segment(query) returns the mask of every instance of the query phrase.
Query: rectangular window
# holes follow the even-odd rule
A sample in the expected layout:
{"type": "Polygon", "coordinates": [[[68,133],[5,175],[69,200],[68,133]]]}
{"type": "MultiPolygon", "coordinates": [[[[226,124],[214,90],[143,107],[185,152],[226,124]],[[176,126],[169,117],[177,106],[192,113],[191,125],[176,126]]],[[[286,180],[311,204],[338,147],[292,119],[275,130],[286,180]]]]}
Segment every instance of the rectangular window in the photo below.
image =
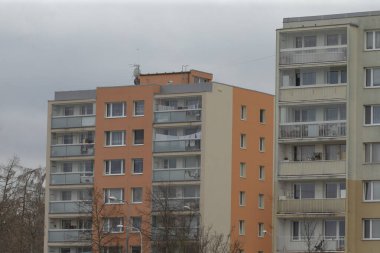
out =
{"type": "Polygon", "coordinates": [[[334,240],[338,240],[342,239],[345,235],[345,224],[344,220],[326,220],[324,223],[324,235],[325,239],[334,240]]]}
{"type": "Polygon", "coordinates": [[[104,203],[109,204],[115,204],[115,203],[119,204],[124,202],[124,189],[122,188],[111,188],[107,189],[104,189],[104,203]]]}
{"type": "Polygon", "coordinates": [[[366,33],[366,49],[369,50],[375,50],[380,49],[380,31],[369,31],[367,32],[366,33]]]}
{"type": "Polygon", "coordinates": [[[72,162],[67,162],[63,163],[63,172],[66,173],[72,172],[72,164],[73,166],[72,162]]]}
{"type": "Polygon", "coordinates": [[[143,172],[143,159],[141,158],[136,158],[132,159],[132,170],[133,174],[142,174],[143,172]]]}
{"type": "Polygon", "coordinates": [[[303,183],[301,184],[294,184],[293,187],[293,193],[294,199],[314,199],[315,197],[315,184],[313,183],[303,183]]]}
{"type": "Polygon", "coordinates": [[[104,162],[105,170],[105,174],[108,175],[120,175],[125,173],[124,162],[124,160],[120,159],[116,159],[114,160],[107,160],[104,162]]]}
{"type": "Polygon", "coordinates": [[[366,87],[375,87],[380,86],[380,68],[366,68],[365,71],[365,81],[366,87]]]}
{"type": "Polygon", "coordinates": [[[380,219],[364,219],[363,222],[363,238],[366,239],[372,239],[379,240],[380,238],[380,219]]]}
{"type": "Polygon", "coordinates": [[[74,115],[74,107],[70,106],[65,106],[64,109],[64,116],[70,116],[74,115]]]}
{"type": "Polygon", "coordinates": [[[316,72],[305,72],[303,73],[302,74],[302,84],[305,85],[315,85],[316,83],[316,72]]]}
{"type": "Polygon", "coordinates": [[[260,152],[264,152],[265,150],[265,138],[264,137],[260,137],[259,142],[259,150],[260,152]]]}
{"type": "Polygon", "coordinates": [[[141,246],[131,246],[132,253],[140,253],[141,251],[141,246]]]}
{"type": "Polygon", "coordinates": [[[120,146],[125,145],[125,131],[107,131],[106,133],[105,131],[106,141],[106,146],[120,146]]]}
{"type": "Polygon", "coordinates": [[[346,145],[344,144],[328,144],[330,145],[325,145],[325,160],[345,160],[346,158],[346,145]]]}
{"type": "Polygon", "coordinates": [[[110,218],[105,218],[103,222],[104,222],[103,226],[103,230],[104,232],[113,233],[119,233],[123,232],[123,218],[121,217],[114,217],[110,218]]]}
{"type": "Polygon", "coordinates": [[[144,130],[142,129],[138,129],[140,130],[133,130],[134,138],[134,145],[143,145],[144,143],[144,130]]]}
{"type": "Polygon", "coordinates": [[[340,182],[342,183],[326,183],[325,186],[325,198],[345,198],[346,194],[346,187],[344,182],[340,182]]]}
{"type": "Polygon", "coordinates": [[[246,194],[244,191],[240,191],[239,194],[239,205],[241,206],[245,206],[246,197],[245,193],[246,194]]]}
{"type": "Polygon", "coordinates": [[[71,191],[62,191],[61,194],[61,200],[63,201],[67,201],[71,200],[71,191]]]}
{"type": "Polygon", "coordinates": [[[259,119],[260,123],[265,123],[266,120],[265,115],[265,109],[260,109],[260,115],[259,119]]]}
{"type": "Polygon", "coordinates": [[[81,106],[81,115],[92,115],[94,114],[93,109],[93,104],[85,104],[81,106]]]}
{"type": "Polygon", "coordinates": [[[380,105],[366,105],[368,106],[364,106],[365,110],[365,124],[367,125],[380,124],[380,105]]]}
{"type": "Polygon", "coordinates": [[[259,180],[264,180],[265,178],[265,167],[263,166],[259,166],[259,180]]]}
{"type": "Polygon", "coordinates": [[[264,209],[264,194],[259,194],[258,197],[258,208],[263,209],[264,209]]]}
{"type": "Polygon", "coordinates": [[[303,38],[301,37],[296,37],[295,40],[295,47],[298,48],[302,48],[302,44],[303,38]]]}
{"type": "Polygon", "coordinates": [[[122,253],[122,247],[120,246],[110,246],[106,247],[102,247],[102,253],[122,253]]]}
{"type": "Polygon", "coordinates": [[[240,134],[240,148],[246,148],[246,134],[240,134]]]}
{"type": "Polygon", "coordinates": [[[245,178],[246,176],[246,163],[240,163],[240,177],[245,178]]]}
{"type": "Polygon", "coordinates": [[[143,191],[141,187],[137,187],[135,188],[131,188],[132,190],[132,201],[130,202],[135,203],[142,203],[142,197],[143,191]]]}
{"type": "Polygon", "coordinates": [[[241,108],[240,116],[241,120],[246,120],[247,118],[247,107],[244,105],[242,105],[241,108]]]}
{"type": "Polygon", "coordinates": [[[304,47],[316,47],[316,43],[317,41],[316,36],[304,36],[304,47]]]}
{"type": "Polygon", "coordinates": [[[118,117],[125,117],[126,115],[126,103],[124,102],[113,102],[111,103],[106,103],[106,116],[107,118],[118,117]]]}
{"type": "Polygon", "coordinates": [[[264,224],[262,223],[258,223],[258,236],[260,237],[264,237],[264,224]]]}
{"type": "Polygon", "coordinates": [[[143,116],[144,114],[144,101],[142,100],[138,100],[140,101],[134,101],[134,116],[143,116]]]}
{"type": "Polygon", "coordinates": [[[63,137],[63,144],[73,144],[73,134],[64,134],[63,137]]]}
{"type": "Polygon", "coordinates": [[[364,200],[367,201],[380,201],[380,181],[368,181],[364,182],[364,200]]]}
{"type": "Polygon", "coordinates": [[[132,228],[132,229],[136,229],[134,230],[139,229],[140,231],[141,227],[142,220],[141,216],[133,216],[132,218],[131,216],[132,228]]]}
{"type": "Polygon", "coordinates": [[[310,220],[307,220],[303,221],[293,221],[292,224],[292,240],[300,240],[305,239],[308,237],[314,238],[314,232],[316,231],[316,227],[317,225],[316,221],[310,220]]]}
{"type": "Polygon", "coordinates": [[[338,45],[339,43],[339,35],[337,34],[328,34],[326,37],[326,45],[329,46],[338,45]]]}
{"type": "Polygon", "coordinates": [[[380,163],[380,143],[365,143],[365,162],[368,163],[380,163]]]}
{"type": "Polygon", "coordinates": [[[239,220],[239,235],[245,235],[245,221],[243,220],[239,220]]]}
{"type": "Polygon", "coordinates": [[[339,71],[328,71],[327,74],[327,83],[330,84],[338,84],[339,82],[339,71]]]}

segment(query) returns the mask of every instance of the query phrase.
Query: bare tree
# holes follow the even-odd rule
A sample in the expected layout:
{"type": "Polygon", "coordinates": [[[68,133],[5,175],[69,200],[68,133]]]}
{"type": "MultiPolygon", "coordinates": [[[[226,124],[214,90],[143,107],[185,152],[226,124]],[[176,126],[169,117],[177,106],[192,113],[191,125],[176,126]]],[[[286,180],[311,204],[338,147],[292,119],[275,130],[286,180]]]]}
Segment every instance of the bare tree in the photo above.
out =
{"type": "Polygon", "coordinates": [[[317,224],[318,224],[316,220],[308,219],[304,218],[301,223],[304,235],[303,235],[307,252],[306,250],[307,253],[320,252],[324,252],[325,244],[325,242],[322,234],[317,235],[316,232],[317,224]]]}

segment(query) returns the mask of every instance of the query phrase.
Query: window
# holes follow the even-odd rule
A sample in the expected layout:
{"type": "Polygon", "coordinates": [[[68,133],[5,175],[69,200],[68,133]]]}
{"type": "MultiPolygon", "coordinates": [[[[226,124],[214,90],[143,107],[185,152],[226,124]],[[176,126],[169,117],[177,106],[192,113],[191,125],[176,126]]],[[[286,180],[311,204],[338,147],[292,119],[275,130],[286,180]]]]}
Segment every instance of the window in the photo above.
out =
{"type": "Polygon", "coordinates": [[[380,31],[369,31],[367,32],[366,33],[366,49],[369,50],[375,50],[380,49],[380,31]]]}
{"type": "Polygon", "coordinates": [[[71,191],[62,191],[61,194],[61,199],[62,201],[66,201],[71,200],[71,191]]]}
{"type": "Polygon", "coordinates": [[[265,123],[266,120],[265,115],[265,109],[260,109],[260,114],[259,119],[260,123],[265,123]]]}
{"type": "Polygon", "coordinates": [[[126,115],[126,106],[125,102],[114,102],[110,103],[107,103],[106,106],[106,116],[107,118],[118,117],[125,117],[126,115]]]}
{"type": "Polygon", "coordinates": [[[380,105],[368,105],[363,107],[365,107],[365,125],[367,125],[380,124],[380,105]]]}
{"type": "Polygon", "coordinates": [[[364,182],[364,200],[367,201],[380,201],[380,181],[368,181],[364,182]]]}
{"type": "Polygon", "coordinates": [[[259,166],[259,180],[264,180],[265,178],[265,167],[263,166],[259,166]]]}
{"type": "Polygon", "coordinates": [[[132,203],[142,203],[142,195],[143,191],[142,188],[138,187],[139,188],[132,188],[132,203]]]}
{"type": "Polygon", "coordinates": [[[244,105],[241,106],[240,116],[241,120],[246,120],[247,118],[247,107],[244,105]]]}
{"type": "Polygon", "coordinates": [[[339,71],[328,71],[327,74],[327,83],[330,84],[338,84],[339,82],[339,71]]]}
{"type": "Polygon", "coordinates": [[[258,197],[258,208],[260,209],[264,209],[264,195],[263,194],[259,194],[258,197]]]}
{"type": "Polygon", "coordinates": [[[119,233],[123,232],[123,218],[121,217],[114,217],[110,218],[105,218],[103,222],[104,222],[103,226],[103,230],[104,232],[115,233],[119,233]]]}
{"type": "Polygon", "coordinates": [[[81,115],[91,115],[95,114],[93,112],[93,104],[85,104],[81,106],[81,115]]]}
{"type": "Polygon", "coordinates": [[[292,224],[292,240],[301,240],[307,238],[305,237],[309,237],[313,238],[316,225],[315,221],[311,221],[293,221],[292,224]]]}
{"type": "Polygon", "coordinates": [[[246,163],[240,163],[240,177],[245,178],[246,176],[246,163]]]}
{"type": "Polygon", "coordinates": [[[304,47],[316,47],[316,36],[304,36],[304,47]]]}
{"type": "Polygon", "coordinates": [[[125,145],[125,131],[107,131],[106,134],[106,146],[120,146],[125,145]]]}
{"type": "Polygon", "coordinates": [[[60,253],[71,253],[71,249],[69,248],[61,248],[60,251],[60,253]]]}
{"type": "Polygon", "coordinates": [[[144,101],[142,100],[138,101],[134,101],[134,116],[143,116],[144,114],[144,101]]]}
{"type": "Polygon", "coordinates": [[[260,137],[259,142],[259,150],[260,152],[264,152],[265,150],[265,138],[264,137],[260,137]]]}
{"type": "Polygon", "coordinates": [[[265,233],[264,235],[264,224],[262,223],[258,223],[258,236],[260,237],[264,237],[265,233]]]}
{"type": "Polygon", "coordinates": [[[122,253],[122,247],[120,246],[110,246],[108,247],[103,247],[102,249],[102,253],[122,253]]]}
{"type": "Polygon", "coordinates": [[[337,34],[328,34],[326,37],[326,45],[329,46],[338,45],[339,43],[339,35],[337,34]]]}
{"type": "Polygon", "coordinates": [[[346,186],[344,182],[340,183],[326,183],[325,186],[325,198],[345,198],[346,196],[346,186]]]}
{"type": "Polygon", "coordinates": [[[239,220],[239,235],[245,235],[245,221],[243,220],[239,220]]]}
{"type": "Polygon", "coordinates": [[[105,174],[108,175],[120,175],[125,173],[124,162],[124,160],[120,159],[116,159],[114,160],[107,160],[104,162],[105,170],[105,174]]]}
{"type": "Polygon", "coordinates": [[[144,130],[142,129],[138,130],[135,130],[133,131],[134,135],[134,145],[140,145],[144,144],[144,130]]]}
{"type": "Polygon", "coordinates": [[[300,183],[298,184],[294,184],[293,187],[293,195],[294,199],[311,199],[315,198],[315,185],[312,183],[304,183],[300,184],[300,183]]]}
{"type": "Polygon", "coordinates": [[[142,220],[141,216],[133,216],[132,218],[131,216],[132,226],[132,230],[141,229],[141,226],[142,220]]]}
{"type": "Polygon", "coordinates": [[[375,87],[380,86],[380,68],[366,68],[365,71],[366,71],[365,76],[365,83],[366,87],[375,87]]]}
{"type": "Polygon", "coordinates": [[[104,189],[104,202],[107,204],[113,204],[117,203],[119,204],[124,202],[124,190],[121,188],[113,188],[109,189],[104,189]]]}
{"type": "Polygon", "coordinates": [[[63,144],[73,144],[73,134],[64,134],[63,137],[63,144]]]}
{"type": "Polygon", "coordinates": [[[241,206],[245,206],[246,198],[246,193],[244,191],[240,191],[239,194],[239,205],[241,206]]]}
{"type": "Polygon", "coordinates": [[[132,246],[131,249],[132,249],[132,253],[140,253],[141,251],[141,246],[132,246]]]}
{"type": "Polygon", "coordinates": [[[132,159],[132,170],[133,174],[142,174],[143,172],[143,159],[141,158],[136,158],[132,159]]]}
{"type": "Polygon", "coordinates": [[[298,48],[302,48],[302,41],[303,41],[302,37],[296,37],[295,40],[295,47],[298,48]]]}
{"type": "Polygon", "coordinates": [[[324,235],[325,239],[336,240],[338,239],[343,240],[343,239],[345,235],[345,224],[344,220],[326,220],[324,223],[324,235]]]}
{"type": "Polygon", "coordinates": [[[65,173],[72,172],[72,165],[74,165],[70,162],[67,162],[63,163],[63,172],[65,173]]]}
{"type": "Polygon", "coordinates": [[[374,239],[379,240],[380,238],[380,219],[364,219],[363,222],[363,238],[366,239],[374,239]]]}
{"type": "Polygon", "coordinates": [[[325,160],[345,160],[346,158],[346,145],[344,144],[328,144],[330,145],[325,145],[325,160]]]}
{"type": "Polygon", "coordinates": [[[368,163],[380,163],[380,143],[365,143],[365,162],[368,163]]]}
{"type": "Polygon", "coordinates": [[[302,84],[305,85],[315,85],[316,83],[316,72],[305,72],[303,73],[302,74],[302,84]]]}
{"type": "Polygon", "coordinates": [[[240,148],[246,148],[246,134],[240,134],[240,148]]]}
{"type": "Polygon", "coordinates": [[[70,106],[65,106],[64,109],[64,116],[70,116],[74,115],[74,107],[70,106]]]}

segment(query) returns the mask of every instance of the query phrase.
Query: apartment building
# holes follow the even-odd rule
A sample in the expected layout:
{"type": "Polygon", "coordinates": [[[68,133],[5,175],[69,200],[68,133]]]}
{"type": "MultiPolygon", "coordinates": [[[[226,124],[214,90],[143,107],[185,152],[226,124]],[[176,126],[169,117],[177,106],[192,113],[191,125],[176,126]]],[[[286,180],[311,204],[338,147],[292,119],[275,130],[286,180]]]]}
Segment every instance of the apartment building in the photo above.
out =
{"type": "MultiPolygon", "coordinates": [[[[173,73],[137,74],[135,85],[112,87],[99,87],[94,90],[56,92],[54,100],[49,101],[48,124],[45,236],[44,253],[81,253],[98,252],[98,248],[107,253],[131,252],[163,252],[155,242],[160,240],[162,221],[160,217],[165,202],[165,211],[175,212],[177,223],[192,214],[190,227],[195,236],[202,227],[207,228],[211,226],[214,231],[227,235],[231,233],[232,241],[240,241],[240,252],[272,252],[271,238],[272,182],[273,111],[274,99],[272,95],[214,82],[212,74],[193,70],[173,73]],[[101,232],[107,240],[100,240],[96,232],[101,232]],[[142,231],[150,231],[151,237],[145,235],[142,231]]],[[[182,228],[179,224],[171,232],[175,234],[182,228]]]]}
{"type": "Polygon", "coordinates": [[[290,18],[283,19],[283,28],[277,30],[275,147],[274,198],[274,217],[273,252],[379,252],[380,242],[380,176],[379,172],[380,122],[380,17],[380,11],[290,18]]]}

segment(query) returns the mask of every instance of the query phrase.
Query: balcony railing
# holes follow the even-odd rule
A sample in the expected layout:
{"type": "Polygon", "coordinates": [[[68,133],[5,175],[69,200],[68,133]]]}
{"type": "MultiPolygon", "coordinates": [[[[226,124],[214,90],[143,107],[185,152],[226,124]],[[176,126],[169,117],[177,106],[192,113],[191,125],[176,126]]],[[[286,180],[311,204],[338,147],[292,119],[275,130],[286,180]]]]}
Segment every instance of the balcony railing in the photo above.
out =
{"type": "Polygon", "coordinates": [[[49,206],[49,213],[53,214],[56,213],[86,213],[91,212],[92,208],[92,201],[90,200],[84,200],[82,201],[50,201],[49,206]]]}
{"type": "Polygon", "coordinates": [[[345,166],[346,162],[343,160],[316,160],[312,161],[281,161],[280,166],[278,173],[279,176],[295,176],[299,177],[306,176],[319,176],[326,175],[324,176],[339,175],[344,175],[346,171],[345,170],[345,166]]]}
{"type": "Polygon", "coordinates": [[[154,141],[154,152],[180,152],[195,151],[199,151],[201,146],[201,142],[198,138],[194,140],[189,140],[169,141],[154,141]]]}
{"type": "Polygon", "coordinates": [[[51,157],[57,157],[76,156],[90,156],[94,155],[94,144],[72,144],[64,145],[66,144],[60,145],[55,145],[51,147],[51,157]]]}
{"type": "Polygon", "coordinates": [[[155,123],[168,123],[185,122],[189,122],[200,121],[201,119],[201,110],[187,110],[185,111],[177,111],[159,112],[155,112],[155,123]]]}
{"type": "Polygon", "coordinates": [[[76,173],[57,173],[51,174],[51,178],[50,183],[52,185],[62,185],[81,184],[93,184],[93,176],[89,173],[83,173],[80,172],[76,173]]]}
{"type": "Polygon", "coordinates": [[[283,139],[308,138],[332,137],[342,137],[346,136],[346,121],[332,121],[334,122],[306,123],[289,123],[280,125],[280,130],[279,137],[283,139]]]}
{"type": "Polygon", "coordinates": [[[152,210],[155,211],[172,210],[176,211],[199,210],[199,207],[200,199],[196,197],[186,197],[188,198],[170,199],[161,199],[153,200],[152,206],[152,210]]]}
{"type": "Polygon", "coordinates": [[[278,200],[278,213],[293,213],[291,214],[298,213],[340,213],[345,211],[345,198],[339,199],[290,199],[278,200]]]}
{"type": "Polygon", "coordinates": [[[174,227],[170,228],[166,227],[159,228],[161,227],[153,227],[152,230],[152,240],[157,241],[171,239],[179,239],[177,238],[192,240],[197,240],[198,236],[199,228],[193,227],[188,227],[184,228],[180,227],[174,227]]]}
{"type": "Polygon", "coordinates": [[[338,99],[343,100],[347,98],[347,85],[342,84],[336,85],[331,85],[325,84],[327,85],[320,85],[316,86],[312,85],[308,86],[294,86],[282,87],[279,92],[279,101],[284,102],[300,101],[315,100],[336,100],[338,99]]]}
{"type": "Polygon", "coordinates": [[[86,127],[90,127],[95,126],[95,116],[73,116],[69,117],[60,117],[52,118],[51,124],[51,128],[53,129],[62,128],[73,128],[86,127]]]}
{"type": "Polygon", "coordinates": [[[200,168],[178,168],[172,169],[174,168],[170,169],[154,169],[153,172],[153,180],[154,182],[167,181],[196,181],[200,180],[200,168]]]}
{"type": "Polygon", "coordinates": [[[296,239],[289,235],[281,235],[278,237],[280,242],[286,243],[284,245],[281,243],[277,244],[280,250],[277,251],[286,252],[344,252],[345,248],[345,237],[343,236],[326,237],[322,235],[320,236],[301,236],[300,238],[296,239]],[[308,249],[308,242],[311,246],[311,249],[308,249]]]}
{"type": "Polygon", "coordinates": [[[280,54],[279,64],[282,65],[303,64],[312,63],[337,62],[347,61],[347,45],[342,45],[340,46],[327,46],[311,48],[301,48],[281,49],[280,54]]]}
{"type": "Polygon", "coordinates": [[[193,110],[197,110],[202,109],[202,107],[200,101],[197,102],[200,104],[196,104],[185,106],[169,106],[158,104],[156,104],[156,109],[155,107],[156,112],[169,111],[176,111],[193,110]]]}
{"type": "Polygon", "coordinates": [[[49,230],[48,233],[48,241],[51,242],[78,242],[89,241],[91,238],[91,230],[79,229],[59,229],[55,230],[49,230]]]}

